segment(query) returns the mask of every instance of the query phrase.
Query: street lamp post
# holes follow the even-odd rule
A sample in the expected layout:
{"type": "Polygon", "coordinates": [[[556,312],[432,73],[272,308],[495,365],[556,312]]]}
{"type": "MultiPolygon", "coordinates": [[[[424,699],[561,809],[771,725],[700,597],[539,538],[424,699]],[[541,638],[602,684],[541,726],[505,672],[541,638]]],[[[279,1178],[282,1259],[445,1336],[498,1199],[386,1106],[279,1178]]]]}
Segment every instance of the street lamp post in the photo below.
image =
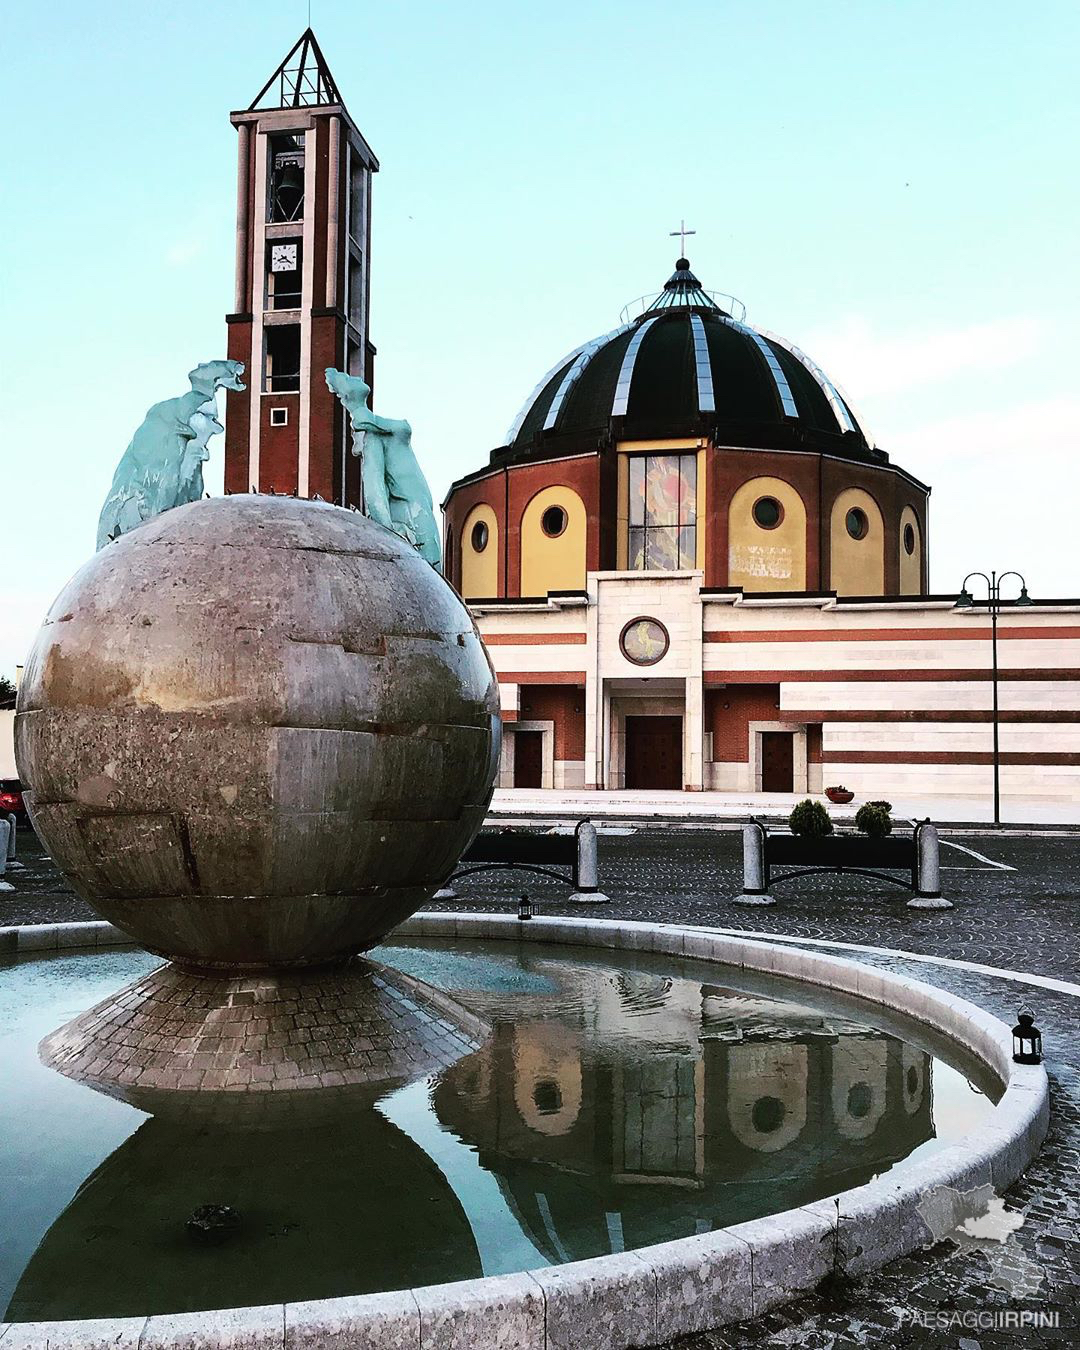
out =
{"type": "Polygon", "coordinates": [[[992,722],[993,744],[994,826],[1000,826],[1000,777],[998,668],[997,623],[1001,607],[1001,582],[1007,578],[1016,577],[1020,583],[1020,595],[1011,603],[1018,608],[1032,605],[1025,579],[1018,571],[1008,571],[1001,574],[991,571],[989,576],[981,572],[972,572],[966,576],[956,603],[958,608],[971,609],[977,603],[968,588],[968,582],[973,578],[980,578],[986,583],[988,591],[987,605],[991,620],[992,654],[992,722]]]}

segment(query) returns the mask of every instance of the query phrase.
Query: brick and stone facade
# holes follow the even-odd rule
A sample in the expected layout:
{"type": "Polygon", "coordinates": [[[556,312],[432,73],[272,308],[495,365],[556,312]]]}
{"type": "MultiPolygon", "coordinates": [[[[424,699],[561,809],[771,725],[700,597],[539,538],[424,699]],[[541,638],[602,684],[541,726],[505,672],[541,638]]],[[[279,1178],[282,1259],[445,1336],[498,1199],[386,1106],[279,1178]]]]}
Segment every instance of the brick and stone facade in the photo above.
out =
{"type": "MultiPolygon", "coordinates": [[[[782,597],[710,591],[700,573],[590,573],[581,593],[530,600],[475,602],[472,608],[498,674],[505,731],[501,786],[514,786],[514,733],[521,724],[542,734],[544,787],[623,788],[627,715],[668,715],[682,720],[682,781],[686,790],[762,791],[763,736],[770,733],[793,737],[789,792],[817,791],[840,782],[868,797],[985,796],[991,791],[992,734],[991,625],[985,607],[959,608],[953,599],[844,599],[833,596],[782,597]],[[661,622],[670,640],[666,654],[646,668],[636,665],[619,649],[624,625],[643,616],[661,622]]],[[[1080,796],[1080,602],[1051,602],[1003,611],[998,622],[1001,781],[1003,795],[1063,802],[1080,796]]]]}
{"type": "MultiPolygon", "coordinates": [[[[705,291],[682,258],[663,291],[620,327],[570,353],[542,379],[487,465],[452,485],[445,502],[447,573],[473,610],[497,671],[505,729],[500,786],[806,793],[844,784],[863,797],[988,796],[992,791],[993,701],[991,622],[987,609],[929,595],[929,487],[892,461],[865,432],[848,400],[800,347],[747,324],[739,301],[705,291]]],[[[999,620],[999,760],[1002,794],[1057,801],[1080,797],[1080,601],[1006,607],[999,620]]]]}

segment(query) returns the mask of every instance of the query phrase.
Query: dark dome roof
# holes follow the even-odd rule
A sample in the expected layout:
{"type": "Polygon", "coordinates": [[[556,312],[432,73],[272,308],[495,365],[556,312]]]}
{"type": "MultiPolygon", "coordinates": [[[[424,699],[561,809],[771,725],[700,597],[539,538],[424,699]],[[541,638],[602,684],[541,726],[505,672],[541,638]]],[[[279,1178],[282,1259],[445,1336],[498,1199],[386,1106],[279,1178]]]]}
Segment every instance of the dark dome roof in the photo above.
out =
{"type": "Polygon", "coordinates": [[[619,440],[708,435],[719,445],[774,449],[814,449],[880,463],[888,457],[872,447],[844,398],[817,365],[795,345],[744,323],[740,302],[705,291],[683,257],[662,291],[647,301],[638,316],[569,353],[537,386],[508,433],[507,443],[492,458],[525,459],[572,453],[619,440]]]}

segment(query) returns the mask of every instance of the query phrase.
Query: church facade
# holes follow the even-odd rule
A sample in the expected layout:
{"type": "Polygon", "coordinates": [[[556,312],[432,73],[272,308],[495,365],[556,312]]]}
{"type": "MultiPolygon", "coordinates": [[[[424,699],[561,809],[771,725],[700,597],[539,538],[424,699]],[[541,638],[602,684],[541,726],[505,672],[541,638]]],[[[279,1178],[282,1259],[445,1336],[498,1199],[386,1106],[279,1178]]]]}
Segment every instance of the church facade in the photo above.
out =
{"type": "MultiPolygon", "coordinates": [[[[997,622],[997,681],[988,606],[929,594],[930,488],[877,447],[846,396],[810,356],[793,343],[750,325],[738,300],[708,292],[682,257],[662,289],[625,310],[617,327],[571,351],[540,379],[505,438],[482,467],[453,484],[444,502],[445,573],[470,605],[499,677],[505,734],[499,783],[505,787],[803,793],[842,783],[864,797],[990,796],[996,698],[1001,784],[1005,796],[1080,801],[1080,602],[1021,599],[1004,605],[997,622]]],[[[371,183],[379,163],[348,111],[312,31],[306,31],[252,102],[230,117],[238,132],[236,288],[228,325],[228,355],[247,364],[247,390],[228,393],[225,490],[286,492],[362,507],[360,462],[350,454],[345,416],[324,383],[327,365],[374,382],[369,322],[371,183]]]]}
{"type": "Polygon", "coordinates": [[[684,257],[660,293],[625,312],[620,326],[570,353],[542,378],[487,466],[453,484],[444,503],[446,571],[475,614],[500,681],[505,731],[501,787],[804,793],[842,784],[867,797],[943,795],[984,798],[991,790],[993,699],[997,689],[1002,793],[1054,801],[1080,798],[1080,603],[1016,600],[997,619],[998,680],[992,681],[992,624],[986,606],[928,594],[929,488],[874,445],[846,397],[814,361],[793,343],[749,326],[739,301],[704,290],[684,257]]]}

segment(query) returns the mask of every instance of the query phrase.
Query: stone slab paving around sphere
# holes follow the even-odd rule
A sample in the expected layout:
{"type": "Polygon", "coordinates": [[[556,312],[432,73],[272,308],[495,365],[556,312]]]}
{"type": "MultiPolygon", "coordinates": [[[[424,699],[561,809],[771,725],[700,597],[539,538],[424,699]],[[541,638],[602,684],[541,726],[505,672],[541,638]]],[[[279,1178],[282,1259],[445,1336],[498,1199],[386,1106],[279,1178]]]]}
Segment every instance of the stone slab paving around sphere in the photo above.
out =
{"type": "MultiPolygon", "coordinates": [[[[598,917],[677,922],[871,946],[1072,982],[1080,978],[1080,840],[1066,836],[953,836],[953,841],[1017,870],[1004,872],[949,846],[942,849],[943,887],[957,907],[947,912],[909,911],[904,891],[852,878],[831,877],[781,886],[775,907],[745,911],[730,902],[741,888],[740,840],[731,833],[656,830],[601,836],[601,881],[613,903],[591,913],[598,917]]],[[[825,948],[947,989],[1012,1024],[1019,1005],[1029,1003],[1044,1034],[1052,1095],[1050,1132],[1040,1156],[1006,1194],[1006,1203],[1026,1220],[1013,1239],[1042,1273],[1042,1287],[1032,1298],[1017,1298],[990,1284],[986,1256],[946,1240],[861,1279],[832,1303],[816,1296],[773,1310],[757,1320],[670,1343],[680,1350],[726,1350],[746,1346],[961,1346],[966,1350],[1017,1345],[1080,1346],[1080,998],[958,966],[825,948]],[[912,1313],[973,1313],[1004,1310],[1057,1311],[1060,1328],[991,1331],[953,1326],[939,1330],[911,1325],[912,1313]]],[[[12,878],[19,889],[0,900],[1,924],[83,920],[94,916],[65,887],[24,834],[19,851],[28,869],[12,878]]],[[[437,908],[503,911],[526,889],[543,913],[581,916],[583,907],[565,902],[566,888],[535,875],[495,873],[469,878],[457,899],[437,908]]]]}

